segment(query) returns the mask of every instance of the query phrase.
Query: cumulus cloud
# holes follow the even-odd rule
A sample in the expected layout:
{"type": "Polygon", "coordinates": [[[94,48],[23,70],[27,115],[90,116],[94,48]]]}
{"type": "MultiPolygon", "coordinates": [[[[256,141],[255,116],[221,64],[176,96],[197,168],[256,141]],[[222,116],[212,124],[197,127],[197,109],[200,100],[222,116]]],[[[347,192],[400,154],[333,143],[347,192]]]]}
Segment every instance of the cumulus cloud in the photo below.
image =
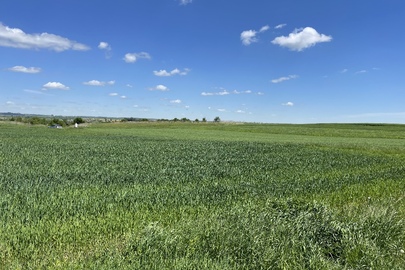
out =
{"type": "Polygon", "coordinates": [[[17,72],[28,73],[33,74],[41,72],[41,68],[35,67],[29,67],[19,66],[15,66],[8,69],[10,71],[17,72]]]}
{"type": "Polygon", "coordinates": [[[166,77],[177,75],[187,75],[190,70],[188,69],[187,68],[182,71],[176,68],[171,71],[161,70],[157,71],[153,71],[153,72],[155,76],[166,77]]]}
{"type": "Polygon", "coordinates": [[[290,106],[290,107],[294,106],[294,103],[292,102],[285,102],[287,103],[282,103],[283,106],[290,106]]]}
{"type": "Polygon", "coordinates": [[[57,35],[47,33],[33,34],[26,34],[23,30],[16,28],[11,28],[0,23],[0,46],[7,47],[19,48],[24,49],[46,49],[53,50],[59,52],[67,50],[73,50],[84,51],[91,49],[86,45],[82,44],[57,35]]]}
{"type": "Polygon", "coordinates": [[[277,37],[271,42],[282,47],[286,47],[293,51],[301,51],[322,42],[330,42],[333,37],[318,33],[314,28],[310,27],[306,27],[302,29],[297,29],[293,32],[288,35],[290,36],[283,36],[277,37]]]}
{"type": "Polygon", "coordinates": [[[272,83],[281,83],[281,82],[297,78],[299,77],[296,75],[288,75],[290,76],[282,77],[275,79],[271,80],[272,83]]]}
{"type": "Polygon", "coordinates": [[[49,82],[43,85],[43,90],[55,89],[60,90],[69,90],[69,87],[68,87],[63,84],[59,82],[49,82]]]}
{"type": "Polygon", "coordinates": [[[115,83],[115,81],[114,80],[105,82],[104,81],[92,80],[91,81],[85,82],[83,82],[84,85],[97,86],[114,85],[115,83]]]}
{"type": "Polygon", "coordinates": [[[136,62],[139,59],[151,59],[150,55],[148,53],[144,52],[139,52],[141,53],[129,53],[125,54],[123,60],[128,63],[132,63],[136,62]]]}
{"type": "Polygon", "coordinates": [[[270,29],[271,28],[267,25],[266,25],[262,27],[261,28],[259,31],[252,30],[248,30],[244,31],[240,34],[240,38],[242,42],[243,45],[247,46],[253,43],[258,42],[257,34],[260,33],[262,33],[270,29]]]}
{"type": "Polygon", "coordinates": [[[169,91],[169,88],[165,86],[160,84],[161,85],[154,86],[156,87],[149,88],[150,91],[169,91]]]}
{"type": "Polygon", "coordinates": [[[104,50],[111,50],[111,46],[106,42],[100,42],[98,46],[99,49],[104,50]]]}
{"type": "Polygon", "coordinates": [[[103,42],[103,41],[99,43],[98,47],[100,50],[104,50],[105,52],[105,56],[107,59],[111,58],[111,51],[112,49],[110,45],[106,42],[103,42]]]}

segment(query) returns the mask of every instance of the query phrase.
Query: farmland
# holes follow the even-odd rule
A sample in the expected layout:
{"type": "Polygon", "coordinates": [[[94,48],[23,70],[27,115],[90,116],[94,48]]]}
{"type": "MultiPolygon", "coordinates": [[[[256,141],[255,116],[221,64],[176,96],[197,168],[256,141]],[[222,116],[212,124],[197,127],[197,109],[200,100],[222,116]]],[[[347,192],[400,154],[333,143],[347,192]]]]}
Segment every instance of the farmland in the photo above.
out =
{"type": "Polygon", "coordinates": [[[252,269],[405,269],[405,125],[324,124],[306,125],[230,124],[224,123],[110,123],[96,124],[81,128],[49,129],[43,126],[18,125],[0,122],[0,269],[252,269]]]}

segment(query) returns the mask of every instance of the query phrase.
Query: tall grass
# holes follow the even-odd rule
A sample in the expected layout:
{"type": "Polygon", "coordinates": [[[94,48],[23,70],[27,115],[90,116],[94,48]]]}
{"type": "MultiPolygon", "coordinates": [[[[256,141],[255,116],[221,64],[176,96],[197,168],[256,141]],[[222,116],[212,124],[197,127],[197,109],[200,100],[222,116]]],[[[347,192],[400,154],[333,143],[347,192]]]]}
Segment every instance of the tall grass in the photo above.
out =
{"type": "Polygon", "coordinates": [[[0,133],[0,269],[51,269],[70,268],[111,269],[391,269],[402,269],[405,265],[404,243],[405,185],[404,145],[400,146],[401,126],[397,127],[397,135],[376,127],[376,132],[382,134],[381,138],[360,137],[362,126],[335,126],[334,136],[318,136],[319,129],[308,134],[308,126],[279,126],[278,130],[285,129],[284,138],[273,132],[274,125],[254,125],[259,131],[246,132],[244,125],[178,124],[100,125],[82,129],[51,130],[39,127],[11,126],[2,124],[0,133]],[[358,137],[347,137],[346,129],[358,137]]]}

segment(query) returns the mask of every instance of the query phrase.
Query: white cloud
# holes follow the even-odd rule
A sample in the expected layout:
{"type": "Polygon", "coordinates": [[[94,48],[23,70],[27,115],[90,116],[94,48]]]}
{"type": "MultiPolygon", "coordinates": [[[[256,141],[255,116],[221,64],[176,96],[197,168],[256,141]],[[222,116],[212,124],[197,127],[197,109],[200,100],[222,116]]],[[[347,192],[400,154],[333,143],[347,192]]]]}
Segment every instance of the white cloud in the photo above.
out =
{"type": "Polygon", "coordinates": [[[250,94],[253,92],[251,90],[241,91],[235,90],[231,93],[236,94],[250,94]]]}
{"type": "Polygon", "coordinates": [[[29,93],[41,95],[45,95],[45,93],[41,91],[26,89],[25,89],[22,91],[29,93]]]}
{"type": "Polygon", "coordinates": [[[15,103],[11,101],[7,101],[6,104],[7,105],[11,106],[14,105],[15,105],[15,103]]]}
{"type": "Polygon", "coordinates": [[[183,102],[179,99],[175,99],[177,100],[171,100],[170,103],[175,104],[180,104],[183,102]]]}
{"type": "Polygon", "coordinates": [[[281,104],[284,106],[290,106],[290,107],[294,106],[294,103],[292,102],[288,102],[281,104]]]}
{"type": "Polygon", "coordinates": [[[248,30],[244,31],[240,34],[240,38],[242,42],[243,45],[247,46],[253,43],[258,42],[257,34],[260,33],[262,33],[270,29],[271,28],[267,25],[266,25],[262,27],[261,28],[259,31],[252,30],[248,30]]]}
{"type": "Polygon", "coordinates": [[[110,93],[109,96],[118,96],[118,93],[110,93]]]}
{"type": "Polygon", "coordinates": [[[231,93],[229,92],[228,91],[224,89],[225,90],[223,90],[219,92],[202,92],[201,95],[204,96],[212,96],[216,95],[223,96],[228,95],[231,93]]]}
{"type": "Polygon", "coordinates": [[[18,66],[14,66],[14,67],[7,69],[10,71],[17,72],[28,73],[33,74],[41,72],[41,68],[35,67],[30,67],[18,66]]]}
{"type": "Polygon", "coordinates": [[[125,99],[128,98],[124,95],[120,96],[121,99],[125,99]]]}
{"type": "Polygon", "coordinates": [[[297,29],[293,31],[295,32],[290,33],[288,37],[284,36],[277,37],[271,42],[282,47],[286,47],[293,51],[301,51],[314,45],[318,43],[325,42],[329,42],[332,40],[332,36],[327,36],[323,34],[319,34],[315,29],[310,27],[307,27],[303,29],[297,29]]]}
{"type": "Polygon", "coordinates": [[[258,41],[258,39],[256,37],[257,32],[253,30],[246,30],[241,33],[240,38],[242,42],[242,44],[246,46],[250,45],[250,44],[258,41]]]}
{"type": "Polygon", "coordinates": [[[236,113],[247,113],[245,111],[241,110],[237,110],[236,113]]]}
{"type": "Polygon", "coordinates": [[[11,28],[0,23],[0,46],[17,48],[26,49],[46,49],[53,50],[59,52],[67,50],[74,50],[83,51],[91,49],[86,45],[82,44],[57,35],[47,33],[33,34],[28,34],[20,29],[16,28],[11,28]]]}
{"type": "Polygon", "coordinates": [[[84,85],[97,86],[114,85],[115,83],[115,81],[109,81],[107,82],[95,80],[90,80],[92,81],[84,82],[83,83],[84,85]]]}
{"type": "Polygon", "coordinates": [[[260,32],[264,32],[270,29],[271,28],[267,25],[263,26],[259,31],[260,32]]]}
{"type": "Polygon", "coordinates": [[[272,83],[281,83],[281,82],[297,78],[299,77],[296,75],[288,75],[290,76],[282,77],[275,79],[271,80],[272,83]]]}
{"type": "Polygon", "coordinates": [[[99,49],[104,50],[109,50],[107,51],[111,50],[111,46],[106,42],[100,42],[98,46],[99,49]]]}
{"type": "Polygon", "coordinates": [[[158,85],[152,88],[149,88],[150,91],[156,91],[154,90],[159,91],[169,91],[169,88],[165,86],[160,84],[161,85],[158,85]]]}
{"type": "Polygon", "coordinates": [[[130,84],[126,84],[127,87],[131,88],[134,87],[130,84]]]}
{"type": "Polygon", "coordinates": [[[367,70],[361,70],[359,71],[358,71],[354,74],[362,74],[367,73],[367,70]]]}
{"type": "Polygon", "coordinates": [[[251,94],[252,92],[251,90],[247,90],[243,91],[234,90],[231,92],[223,88],[220,88],[221,91],[217,92],[202,92],[201,95],[204,96],[223,96],[233,94],[251,94]]]}
{"type": "Polygon", "coordinates": [[[99,43],[98,47],[100,50],[104,50],[105,52],[105,56],[107,59],[111,58],[112,54],[111,53],[112,48],[111,47],[107,42],[103,42],[103,41],[99,43]]]}
{"type": "Polygon", "coordinates": [[[139,59],[151,59],[150,55],[148,53],[144,52],[139,52],[141,53],[129,53],[125,54],[123,60],[128,63],[132,63],[136,62],[139,59]]]}
{"type": "Polygon", "coordinates": [[[166,77],[177,75],[187,75],[190,70],[188,69],[187,68],[182,71],[176,68],[171,71],[170,72],[165,70],[153,71],[153,72],[155,76],[166,77]]]}
{"type": "Polygon", "coordinates": [[[348,69],[344,69],[340,71],[342,72],[340,73],[347,73],[348,71],[348,69]]]}
{"type": "Polygon", "coordinates": [[[181,6],[182,5],[186,5],[192,3],[193,0],[179,0],[181,6]]]}
{"type": "Polygon", "coordinates": [[[69,87],[68,87],[63,84],[59,82],[49,82],[43,85],[43,90],[55,89],[64,90],[69,90],[69,87]]]}
{"type": "Polygon", "coordinates": [[[275,29],[280,29],[285,27],[287,25],[285,24],[280,24],[276,26],[275,25],[275,29]]]}
{"type": "Polygon", "coordinates": [[[222,112],[226,112],[226,109],[219,108],[218,110],[217,108],[217,111],[222,112]]]}

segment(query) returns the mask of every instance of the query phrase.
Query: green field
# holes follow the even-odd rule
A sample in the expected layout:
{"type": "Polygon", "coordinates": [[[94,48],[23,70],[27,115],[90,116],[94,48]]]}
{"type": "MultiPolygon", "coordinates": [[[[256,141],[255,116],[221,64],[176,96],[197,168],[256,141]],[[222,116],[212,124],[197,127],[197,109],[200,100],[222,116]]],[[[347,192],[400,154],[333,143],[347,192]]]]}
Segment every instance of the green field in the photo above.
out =
{"type": "Polygon", "coordinates": [[[50,129],[43,126],[19,125],[3,122],[0,126],[0,269],[405,269],[405,125],[322,124],[312,125],[229,124],[223,123],[125,123],[95,124],[79,128],[50,129]]]}

